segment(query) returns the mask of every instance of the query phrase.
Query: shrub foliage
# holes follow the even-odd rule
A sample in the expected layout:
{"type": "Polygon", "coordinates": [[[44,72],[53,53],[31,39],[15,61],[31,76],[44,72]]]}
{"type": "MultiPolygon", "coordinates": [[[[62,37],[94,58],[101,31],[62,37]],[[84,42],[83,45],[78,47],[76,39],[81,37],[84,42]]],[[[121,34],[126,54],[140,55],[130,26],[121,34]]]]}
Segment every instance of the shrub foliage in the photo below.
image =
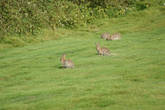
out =
{"type": "Polygon", "coordinates": [[[82,25],[90,23],[96,19],[98,18],[109,17],[114,17],[121,16],[125,15],[128,11],[142,10],[156,4],[160,4],[162,0],[0,0],[0,36],[4,35],[15,34],[21,35],[28,34],[34,34],[38,32],[41,28],[45,28],[50,27],[54,29],[57,27],[75,27],[79,25],[82,25]]]}

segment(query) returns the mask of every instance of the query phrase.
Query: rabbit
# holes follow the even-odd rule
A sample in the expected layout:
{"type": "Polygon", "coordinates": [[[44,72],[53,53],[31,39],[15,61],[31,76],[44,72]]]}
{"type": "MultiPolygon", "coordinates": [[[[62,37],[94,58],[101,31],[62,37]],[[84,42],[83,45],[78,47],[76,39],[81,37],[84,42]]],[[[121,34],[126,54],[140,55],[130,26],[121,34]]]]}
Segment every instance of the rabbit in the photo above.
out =
{"type": "Polygon", "coordinates": [[[111,34],[110,40],[117,40],[121,39],[121,34],[120,33],[116,33],[112,35],[111,34]]]}
{"type": "Polygon", "coordinates": [[[65,56],[66,58],[66,55],[64,53],[61,57],[60,61],[61,61],[63,69],[64,68],[74,68],[74,62],[73,64],[72,60],[66,60],[65,56]]]}
{"type": "Polygon", "coordinates": [[[105,41],[106,40],[110,38],[110,34],[108,33],[104,33],[101,35],[101,39],[102,37],[105,41]]]}
{"type": "Polygon", "coordinates": [[[104,47],[100,47],[100,46],[98,42],[96,45],[96,48],[98,55],[109,56],[110,54],[110,52],[108,48],[104,47]]]}
{"type": "Polygon", "coordinates": [[[112,40],[111,37],[111,35],[107,37],[106,40],[112,40]]]}

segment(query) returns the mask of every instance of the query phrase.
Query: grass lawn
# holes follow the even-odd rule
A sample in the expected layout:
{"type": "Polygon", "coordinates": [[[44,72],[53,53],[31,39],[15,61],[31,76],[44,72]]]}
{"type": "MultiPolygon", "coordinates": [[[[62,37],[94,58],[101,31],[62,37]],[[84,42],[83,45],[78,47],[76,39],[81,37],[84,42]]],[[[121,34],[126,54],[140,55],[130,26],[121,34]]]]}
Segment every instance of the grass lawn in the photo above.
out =
{"type": "MultiPolygon", "coordinates": [[[[96,23],[89,26],[71,30],[64,30],[56,31],[61,37],[56,40],[52,40],[34,44],[32,44],[22,47],[1,49],[0,54],[0,110],[164,110],[165,108],[165,8],[153,8],[137,13],[133,13],[125,17],[100,20],[96,23]],[[60,69],[60,58],[63,53],[67,54],[67,58],[72,59],[75,64],[75,69],[60,69]],[[117,41],[106,41],[100,38],[101,33],[108,32],[112,33],[119,32],[122,34],[122,39],[117,41]],[[98,56],[96,53],[95,43],[98,42],[103,46],[109,48],[113,54],[112,56],[98,56]]],[[[46,31],[49,33],[42,34],[46,36],[55,35],[53,32],[46,31]]]]}

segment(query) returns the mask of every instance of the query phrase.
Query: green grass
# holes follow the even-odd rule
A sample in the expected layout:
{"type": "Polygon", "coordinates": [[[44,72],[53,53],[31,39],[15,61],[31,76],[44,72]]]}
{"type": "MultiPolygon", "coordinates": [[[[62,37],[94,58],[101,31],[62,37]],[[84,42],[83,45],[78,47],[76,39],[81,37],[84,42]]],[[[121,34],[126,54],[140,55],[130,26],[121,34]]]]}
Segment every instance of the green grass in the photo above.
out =
{"type": "MultiPolygon", "coordinates": [[[[165,31],[165,13],[164,8],[153,8],[155,9],[150,9],[137,13],[133,13],[126,17],[112,19],[100,20],[95,24],[77,29],[73,30],[58,30],[55,32],[46,31],[42,36],[49,39],[49,36],[59,35],[60,37],[55,40],[51,40],[35,44],[34,43],[23,47],[1,49],[0,54],[0,110],[164,110],[165,108],[165,31]],[[72,59],[75,64],[75,69],[60,69],[60,56],[64,53],[66,53],[68,58],[72,59]],[[105,41],[100,38],[100,34],[107,31],[111,33],[117,32],[121,32],[122,36],[122,39],[118,41],[105,41]],[[101,45],[109,48],[114,55],[112,56],[99,56],[96,54],[95,43],[99,41],[101,45]]],[[[50,37],[50,40],[57,37],[50,37]]]]}

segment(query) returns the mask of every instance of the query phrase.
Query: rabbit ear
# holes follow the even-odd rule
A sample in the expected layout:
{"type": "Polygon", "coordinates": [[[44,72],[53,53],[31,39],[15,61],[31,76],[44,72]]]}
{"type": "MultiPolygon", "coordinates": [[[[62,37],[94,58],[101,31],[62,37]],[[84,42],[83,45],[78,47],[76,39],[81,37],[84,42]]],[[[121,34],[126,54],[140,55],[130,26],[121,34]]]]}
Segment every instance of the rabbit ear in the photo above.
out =
{"type": "Polygon", "coordinates": [[[96,45],[100,45],[97,41],[96,45]]]}
{"type": "Polygon", "coordinates": [[[62,54],[62,57],[65,57],[66,55],[67,54],[62,54]]]}

